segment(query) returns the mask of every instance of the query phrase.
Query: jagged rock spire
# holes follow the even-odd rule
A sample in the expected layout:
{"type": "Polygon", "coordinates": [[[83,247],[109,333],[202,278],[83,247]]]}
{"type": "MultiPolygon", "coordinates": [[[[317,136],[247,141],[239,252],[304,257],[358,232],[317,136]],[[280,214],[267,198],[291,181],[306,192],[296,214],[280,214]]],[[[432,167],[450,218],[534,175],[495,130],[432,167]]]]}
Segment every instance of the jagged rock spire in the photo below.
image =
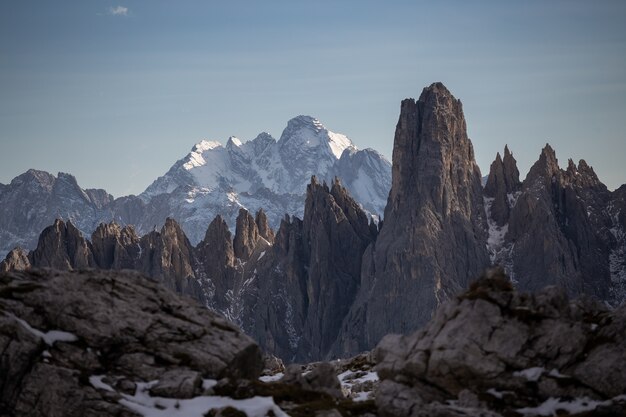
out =
{"type": "Polygon", "coordinates": [[[263,209],[259,209],[255,216],[255,222],[259,231],[259,235],[269,242],[267,243],[273,244],[275,237],[274,231],[271,228],[266,214],[263,209]]]}
{"type": "Polygon", "coordinates": [[[258,240],[261,236],[254,218],[246,209],[240,208],[236,223],[236,230],[233,244],[235,256],[243,261],[247,261],[250,257],[258,240]]]}
{"type": "Polygon", "coordinates": [[[511,206],[511,202],[514,201],[514,193],[520,190],[521,184],[515,159],[507,146],[505,146],[504,155],[503,159],[498,151],[495,161],[491,164],[489,175],[484,190],[485,196],[492,199],[487,203],[488,213],[498,226],[503,226],[508,222],[511,206]]]}
{"type": "Polygon", "coordinates": [[[423,90],[419,100],[407,99],[402,102],[394,141],[392,175],[392,187],[385,212],[385,222],[375,242],[364,253],[361,291],[342,327],[342,332],[335,347],[336,352],[356,352],[369,349],[387,332],[410,332],[426,322],[435,308],[444,300],[454,295],[490,263],[485,244],[486,234],[480,171],[474,159],[473,147],[467,135],[461,102],[454,97],[442,83],[435,83],[423,90]]]}

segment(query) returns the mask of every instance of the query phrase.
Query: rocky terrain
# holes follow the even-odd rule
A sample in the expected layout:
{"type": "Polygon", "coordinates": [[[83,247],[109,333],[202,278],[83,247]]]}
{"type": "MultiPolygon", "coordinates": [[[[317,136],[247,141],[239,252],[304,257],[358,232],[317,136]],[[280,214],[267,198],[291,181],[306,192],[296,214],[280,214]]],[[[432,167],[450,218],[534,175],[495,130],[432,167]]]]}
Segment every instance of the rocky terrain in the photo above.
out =
{"type": "Polygon", "coordinates": [[[37,416],[236,416],[370,416],[617,416],[626,414],[626,308],[611,310],[587,298],[569,301],[564,290],[551,286],[535,294],[517,293],[502,270],[490,270],[468,290],[444,303],[422,330],[409,336],[389,335],[371,353],[340,361],[283,366],[278,359],[263,355],[258,346],[231,323],[188,298],[181,297],[134,272],[109,271],[65,272],[37,271],[0,273],[0,415],[8,417],[37,416]]]}
{"type": "MultiPolygon", "coordinates": [[[[626,297],[626,187],[610,193],[584,160],[561,170],[554,151],[547,145],[523,182],[512,153],[506,146],[503,157],[497,154],[483,189],[460,102],[440,82],[425,88],[418,100],[403,100],[395,135],[391,189],[383,221],[376,224],[338,178],[327,181],[314,176],[307,180],[302,217],[285,215],[276,229],[264,209],[253,213],[238,207],[233,236],[227,217],[219,215],[194,233],[203,235],[196,245],[177,221],[168,218],[162,227],[140,235],[133,226],[101,223],[87,240],[73,222],[58,221],[44,230],[34,251],[12,250],[0,265],[0,270],[52,267],[59,269],[134,269],[176,291],[192,297],[236,323],[265,350],[291,363],[351,356],[372,349],[389,332],[408,334],[424,326],[438,307],[468,286],[484,269],[496,263],[504,267],[517,289],[534,292],[554,283],[571,296],[588,295],[617,307],[626,297]]],[[[347,144],[320,127],[302,134],[304,119],[292,122],[284,135],[320,145],[319,135],[347,144]]],[[[175,175],[162,179],[152,192],[166,192],[175,175]]],[[[197,161],[220,147],[208,145],[191,160],[197,161]]],[[[242,147],[234,139],[228,147],[242,147]]],[[[276,145],[286,146],[282,138],[276,145]]],[[[326,152],[338,151],[331,146],[326,152]]]]}
{"type": "Polygon", "coordinates": [[[626,413],[626,373],[624,367],[626,356],[626,305],[614,311],[587,297],[570,302],[563,288],[551,286],[533,294],[515,292],[509,278],[496,268],[487,272],[464,293],[444,304],[423,329],[409,336],[389,335],[380,342],[375,353],[376,369],[381,381],[376,394],[376,402],[381,416],[433,416],[566,415],[618,416],[626,413]]]}
{"type": "Polygon", "coordinates": [[[244,142],[234,137],[229,138],[226,144],[204,140],[195,145],[189,154],[175,163],[167,173],[157,179],[139,196],[126,196],[115,199],[104,190],[82,189],[72,175],[61,173],[57,176],[41,171],[31,170],[17,177],[7,185],[0,184],[0,256],[4,256],[16,246],[34,250],[40,231],[58,218],[69,221],[86,235],[90,235],[100,224],[115,221],[121,225],[133,225],[140,236],[150,232],[169,217],[177,220],[194,246],[201,241],[207,226],[219,213],[233,231],[240,207],[255,212],[262,207],[267,214],[269,225],[276,228],[286,213],[302,217],[305,197],[304,190],[312,175],[329,182],[337,175],[369,214],[379,216],[384,210],[391,181],[391,164],[374,149],[359,150],[346,136],[330,131],[318,120],[309,116],[298,116],[289,121],[279,140],[264,132],[252,140],[244,142]]]}

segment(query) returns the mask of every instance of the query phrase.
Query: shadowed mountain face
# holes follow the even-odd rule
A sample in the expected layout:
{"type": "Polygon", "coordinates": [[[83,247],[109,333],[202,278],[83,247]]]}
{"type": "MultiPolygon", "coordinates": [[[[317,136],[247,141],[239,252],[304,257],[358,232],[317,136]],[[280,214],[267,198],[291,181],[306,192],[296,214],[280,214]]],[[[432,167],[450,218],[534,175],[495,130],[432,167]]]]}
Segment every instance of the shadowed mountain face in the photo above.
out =
{"type": "MultiPolygon", "coordinates": [[[[180,224],[169,218],[161,229],[139,236],[133,227],[102,223],[87,241],[71,222],[58,221],[43,232],[34,251],[13,250],[0,265],[0,270],[50,266],[61,269],[136,269],[178,292],[189,295],[238,324],[266,350],[292,362],[348,355],[370,349],[388,332],[408,334],[428,321],[438,305],[453,297],[492,263],[503,265],[519,289],[535,290],[554,283],[571,295],[588,294],[617,305],[624,300],[626,292],[626,186],[610,193],[584,161],[560,170],[553,150],[547,146],[522,183],[511,151],[505,147],[504,157],[496,156],[483,191],[461,104],[440,82],[425,88],[418,100],[403,100],[395,136],[391,186],[383,222],[375,224],[337,178],[328,183],[313,176],[305,190],[302,218],[285,215],[275,233],[267,212],[259,210],[255,215],[238,208],[234,236],[225,217],[217,215],[195,247],[180,224]]],[[[335,156],[337,150],[320,139],[321,128],[298,138],[335,156]]],[[[291,124],[286,136],[304,129],[301,122],[291,124]]],[[[278,151],[292,152],[289,147],[278,151]]]]}

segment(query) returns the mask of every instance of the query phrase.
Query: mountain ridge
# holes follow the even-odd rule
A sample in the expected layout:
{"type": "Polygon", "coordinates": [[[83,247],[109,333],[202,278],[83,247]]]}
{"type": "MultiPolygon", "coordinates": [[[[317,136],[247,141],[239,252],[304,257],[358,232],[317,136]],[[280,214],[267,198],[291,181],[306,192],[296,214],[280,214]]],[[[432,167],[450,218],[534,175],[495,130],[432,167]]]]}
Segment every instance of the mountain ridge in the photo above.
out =
{"type": "Polygon", "coordinates": [[[168,171],[149,185],[143,193],[115,198],[102,189],[81,189],[75,177],[62,173],[55,176],[44,171],[30,170],[12,180],[10,184],[0,186],[0,243],[0,256],[4,256],[16,246],[34,249],[41,230],[58,218],[69,220],[86,235],[91,234],[102,222],[107,223],[113,220],[123,225],[132,224],[140,235],[147,234],[169,217],[178,219],[190,240],[196,245],[204,237],[202,233],[216,214],[221,214],[233,232],[239,208],[244,207],[254,212],[261,208],[266,210],[270,226],[277,227],[285,213],[302,216],[306,186],[311,176],[315,175],[329,182],[336,176],[345,178],[344,183],[372,215],[382,214],[386,201],[390,179],[391,164],[379,153],[372,149],[359,150],[345,135],[332,132],[314,117],[301,115],[291,119],[278,142],[265,132],[249,142],[231,136],[224,146],[220,142],[203,140],[195,144],[186,156],[176,161],[168,171]]]}

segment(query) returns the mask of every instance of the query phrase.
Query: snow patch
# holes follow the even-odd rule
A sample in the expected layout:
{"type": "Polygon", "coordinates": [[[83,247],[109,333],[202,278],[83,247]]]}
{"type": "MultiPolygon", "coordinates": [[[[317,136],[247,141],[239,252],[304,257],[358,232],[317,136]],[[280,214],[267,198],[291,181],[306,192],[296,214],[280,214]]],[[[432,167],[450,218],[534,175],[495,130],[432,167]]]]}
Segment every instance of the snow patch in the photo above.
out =
{"type": "Polygon", "coordinates": [[[370,399],[376,383],[379,381],[379,377],[376,371],[351,371],[349,370],[337,375],[342,388],[342,391],[347,398],[351,398],[354,402],[364,401],[370,399]]]}
{"type": "MultiPolygon", "coordinates": [[[[227,397],[217,396],[201,396],[189,399],[179,399],[159,397],[154,397],[149,394],[149,389],[159,381],[138,383],[134,396],[118,392],[121,397],[119,404],[145,417],[203,417],[209,410],[227,407],[232,407],[245,413],[249,417],[264,417],[268,415],[274,415],[278,417],[288,417],[288,415],[277,406],[272,397],[256,397],[238,400],[227,397]]],[[[111,392],[116,392],[111,386],[103,382],[104,375],[94,376],[89,377],[90,384],[96,388],[111,392]]],[[[205,382],[210,380],[205,380],[203,386],[212,384],[205,382]]]]}
{"type": "Polygon", "coordinates": [[[266,383],[271,382],[279,381],[284,375],[285,374],[280,372],[273,375],[268,375],[259,377],[259,380],[266,383]]]}
{"type": "Polygon", "coordinates": [[[529,381],[534,382],[538,381],[545,370],[545,368],[541,367],[534,367],[526,369],[519,371],[513,372],[513,376],[522,377],[529,381]]]}
{"type": "Polygon", "coordinates": [[[30,326],[27,322],[20,318],[14,315],[9,313],[5,313],[10,317],[17,321],[23,327],[32,334],[42,339],[49,346],[53,346],[55,342],[74,342],[78,340],[77,336],[71,333],[63,331],[57,330],[52,330],[47,332],[43,332],[30,326]]]}
{"type": "Polygon", "coordinates": [[[626,401],[626,395],[621,395],[610,400],[602,401],[593,400],[586,397],[574,399],[570,401],[558,398],[551,397],[536,407],[529,407],[517,409],[516,411],[525,415],[538,416],[554,416],[561,415],[563,410],[571,414],[576,414],[595,410],[598,406],[608,406],[615,402],[626,401]]]}

